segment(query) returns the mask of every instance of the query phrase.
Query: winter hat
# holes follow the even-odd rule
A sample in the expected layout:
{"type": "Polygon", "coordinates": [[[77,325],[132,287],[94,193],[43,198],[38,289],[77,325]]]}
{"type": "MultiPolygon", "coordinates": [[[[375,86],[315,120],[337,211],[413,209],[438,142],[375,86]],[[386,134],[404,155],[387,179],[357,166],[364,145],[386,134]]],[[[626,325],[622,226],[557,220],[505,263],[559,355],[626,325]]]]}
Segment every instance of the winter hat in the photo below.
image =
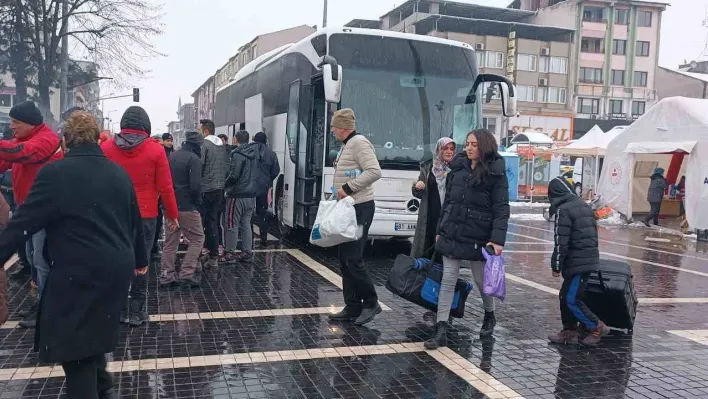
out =
{"type": "Polygon", "coordinates": [[[252,141],[260,143],[265,144],[267,143],[267,137],[264,132],[257,132],[252,141]]]}
{"type": "Polygon", "coordinates": [[[346,108],[335,112],[332,118],[331,126],[336,128],[348,130],[356,130],[356,120],[355,115],[352,109],[346,108]]]}
{"type": "Polygon", "coordinates": [[[130,106],[124,113],[122,117],[120,122],[120,126],[121,130],[126,129],[136,130],[146,132],[149,136],[151,133],[151,123],[148,115],[144,109],[138,106],[130,106]]]}
{"type": "MultiPolygon", "coordinates": [[[[190,143],[198,145],[202,145],[204,138],[204,136],[200,133],[196,131],[190,131],[186,132],[186,143],[190,143]]],[[[168,139],[172,139],[171,135],[168,139]]],[[[165,137],[163,134],[163,139],[165,139],[165,137]]]]}
{"type": "Polygon", "coordinates": [[[164,141],[169,140],[173,140],[173,136],[169,133],[163,133],[162,136],[162,140],[164,141]]]}
{"type": "Polygon", "coordinates": [[[40,126],[43,122],[43,117],[41,112],[33,102],[30,101],[26,101],[11,108],[9,115],[12,118],[21,122],[23,122],[32,126],[40,126]]]}
{"type": "Polygon", "coordinates": [[[654,170],[654,174],[656,174],[663,175],[665,171],[663,168],[657,168],[654,170]]]}

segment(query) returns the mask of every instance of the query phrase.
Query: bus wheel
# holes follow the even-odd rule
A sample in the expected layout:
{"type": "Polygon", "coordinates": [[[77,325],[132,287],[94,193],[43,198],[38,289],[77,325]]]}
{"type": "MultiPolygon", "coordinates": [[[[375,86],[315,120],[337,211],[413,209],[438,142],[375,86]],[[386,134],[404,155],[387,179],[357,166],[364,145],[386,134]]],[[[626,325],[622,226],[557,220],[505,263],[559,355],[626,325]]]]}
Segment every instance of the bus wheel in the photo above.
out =
{"type": "Polygon", "coordinates": [[[284,201],[283,194],[281,189],[278,194],[276,206],[278,222],[279,230],[281,238],[285,238],[291,235],[293,229],[289,226],[286,225],[283,217],[284,201]]]}

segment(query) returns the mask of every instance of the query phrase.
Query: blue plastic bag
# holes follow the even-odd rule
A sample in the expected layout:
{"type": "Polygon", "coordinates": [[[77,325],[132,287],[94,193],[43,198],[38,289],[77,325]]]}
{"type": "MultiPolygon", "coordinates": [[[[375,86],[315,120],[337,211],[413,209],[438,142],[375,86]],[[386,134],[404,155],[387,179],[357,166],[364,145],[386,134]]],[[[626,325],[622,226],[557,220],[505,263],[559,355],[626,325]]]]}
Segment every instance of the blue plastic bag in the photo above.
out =
{"type": "Polygon", "coordinates": [[[505,276],[504,263],[504,259],[503,255],[497,256],[492,253],[489,253],[486,248],[481,250],[486,261],[484,268],[484,280],[483,291],[485,295],[496,297],[503,301],[505,300],[506,290],[505,276]]]}

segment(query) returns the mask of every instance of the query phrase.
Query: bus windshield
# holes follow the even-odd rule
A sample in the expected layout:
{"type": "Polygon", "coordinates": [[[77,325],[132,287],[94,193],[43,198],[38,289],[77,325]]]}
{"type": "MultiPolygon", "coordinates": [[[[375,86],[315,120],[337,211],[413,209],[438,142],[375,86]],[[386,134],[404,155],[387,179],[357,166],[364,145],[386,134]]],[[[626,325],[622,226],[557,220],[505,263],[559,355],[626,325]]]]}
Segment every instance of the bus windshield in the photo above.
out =
{"type": "MultiPolygon", "coordinates": [[[[382,167],[416,167],[423,160],[429,157],[438,139],[442,137],[451,137],[459,144],[463,143],[468,132],[481,124],[481,101],[471,104],[463,104],[477,75],[475,52],[460,47],[421,41],[368,35],[336,34],[330,37],[330,53],[344,68],[341,102],[341,108],[353,108],[357,117],[357,131],[368,137],[375,147],[382,167]]],[[[338,150],[340,144],[330,139],[330,155],[338,150]]]]}

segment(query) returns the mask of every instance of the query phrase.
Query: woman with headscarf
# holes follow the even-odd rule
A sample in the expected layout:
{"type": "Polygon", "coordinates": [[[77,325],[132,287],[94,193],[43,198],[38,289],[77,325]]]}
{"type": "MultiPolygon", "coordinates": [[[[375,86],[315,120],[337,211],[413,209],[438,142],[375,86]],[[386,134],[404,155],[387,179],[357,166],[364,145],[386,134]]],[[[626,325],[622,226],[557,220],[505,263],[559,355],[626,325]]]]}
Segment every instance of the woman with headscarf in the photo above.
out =
{"type": "Polygon", "coordinates": [[[438,140],[432,159],[421,162],[421,172],[417,182],[412,186],[412,195],[422,200],[418,213],[417,226],[411,252],[411,256],[415,258],[428,257],[432,256],[432,251],[435,241],[435,232],[440,214],[441,207],[445,194],[445,182],[449,169],[448,164],[453,158],[455,151],[455,142],[450,138],[444,137],[438,140]]]}

